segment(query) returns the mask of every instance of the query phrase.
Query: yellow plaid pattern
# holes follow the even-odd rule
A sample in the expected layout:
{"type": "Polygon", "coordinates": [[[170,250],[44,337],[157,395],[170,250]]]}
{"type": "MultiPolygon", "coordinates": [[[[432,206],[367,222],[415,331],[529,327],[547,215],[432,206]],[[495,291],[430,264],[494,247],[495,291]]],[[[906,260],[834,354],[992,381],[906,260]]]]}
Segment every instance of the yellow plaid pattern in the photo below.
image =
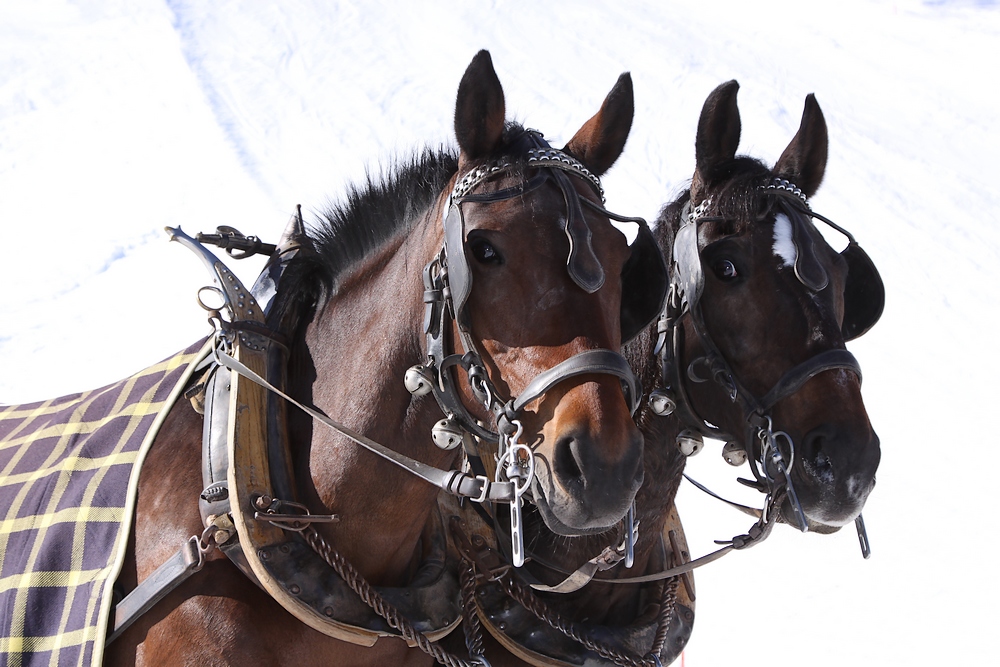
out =
{"type": "Polygon", "coordinates": [[[119,572],[125,549],[134,506],[139,469],[157,427],[189,379],[194,367],[210,350],[203,340],[182,352],[131,377],[101,389],[27,405],[0,406],[0,664],[9,667],[60,667],[100,665],[111,606],[111,588],[119,572]]]}

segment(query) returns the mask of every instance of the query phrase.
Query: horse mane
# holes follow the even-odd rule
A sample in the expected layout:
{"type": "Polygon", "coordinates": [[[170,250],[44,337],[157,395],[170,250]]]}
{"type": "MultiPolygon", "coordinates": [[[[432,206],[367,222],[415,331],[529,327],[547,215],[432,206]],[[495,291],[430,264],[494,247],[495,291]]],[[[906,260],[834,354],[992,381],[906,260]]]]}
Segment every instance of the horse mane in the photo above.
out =
{"type": "MultiPolygon", "coordinates": [[[[320,261],[324,286],[330,289],[347,269],[379,249],[392,238],[412,230],[424,211],[431,206],[458,169],[458,159],[454,150],[443,149],[427,149],[377,174],[368,171],[364,184],[350,186],[345,201],[329,205],[321,214],[318,223],[308,232],[320,261]]],[[[482,161],[505,159],[513,165],[515,173],[523,158],[519,140],[526,131],[518,124],[508,122],[499,149],[482,161]]]]}
{"type": "MultiPolygon", "coordinates": [[[[272,312],[279,318],[291,307],[307,304],[316,306],[335,292],[339,281],[353,267],[376,252],[392,239],[411,231],[458,170],[458,155],[453,148],[426,148],[375,172],[368,171],[363,182],[351,185],[342,201],[329,204],[306,229],[312,252],[301,253],[285,269],[279,294],[272,312]]],[[[482,159],[483,163],[503,159],[512,165],[511,173],[515,175],[526,168],[522,139],[526,132],[520,124],[507,123],[501,144],[494,153],[482,159]]]]}
{"type": "Polygon", "coordinates": [[[367,171],[364,182],[350,185],[343,201],[330,203],[307,231],[315,252],[311,260],[315,271],[314,276],[328,292],[332,292],[339,278],[352,267],[372,254],[397,235],[411,231],[424,211],[429,208],[457,170],[457,157],[452,150],[428,148],[377,172],[367,171]]]}

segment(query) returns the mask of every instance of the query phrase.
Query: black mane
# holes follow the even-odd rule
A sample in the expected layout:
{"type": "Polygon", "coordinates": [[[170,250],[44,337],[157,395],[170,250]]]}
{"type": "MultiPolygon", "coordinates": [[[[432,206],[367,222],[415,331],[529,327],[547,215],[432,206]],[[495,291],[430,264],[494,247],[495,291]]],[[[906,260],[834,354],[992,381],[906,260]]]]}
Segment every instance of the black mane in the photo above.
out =
{"type": "Polygon", "coordinates": [[[425,210],[429,208],[457,170],[457,156],[451,151],[426,149],[422,152],[380,174],[367,173],[365,183],[350,186],[344,201],[329,205],[308,231],[316,252],[314,259],[316,276],[328,293],[333,289],[339,277],[354,265],[376,251],[392,238],[411,229],[425,210]]]}
{"type": "MultiPolygon", "coordinates": [[[[426,150],[380,174],[368,173],[365,183],[349,188],[345,201],[328,206],[308,233],[316,249],[323,286],[330,291],[344,271],[380,248],[393,237],[409,231],[458,170],[458,160],[454,150],[426,150]]],[[[517,123],[508,123],[499,150],[483,161],[505,160],[514,165],[513,174],[523,169],[522,163],[526,149],[521,143],[526,131],[517,123]]]]}
{"type": "MultiPolygon", "coordinates": [[[[428,209],[458,170],[458,157],[453,149],[424,150],[376,174],[368,173],[364,182],[350,187],[344,200],[330,205],[308,226],[307,233],[314,252],[301,253],[286,269],[281,279],[281,287],[269,320],[280,320],[290,307],[297,308],[296,304],[316,305],[335,291],[339,279],[354,266],[381,248],[390,240],[413,229],[423,212],[428,209]]],[[[503,159],[512,164],[511,174],[517,175],[526,168],[524,138],[527,132],[518,123],[508,123],[501,146],[494,154],[484,158],[483,163],[503,159]]]]}

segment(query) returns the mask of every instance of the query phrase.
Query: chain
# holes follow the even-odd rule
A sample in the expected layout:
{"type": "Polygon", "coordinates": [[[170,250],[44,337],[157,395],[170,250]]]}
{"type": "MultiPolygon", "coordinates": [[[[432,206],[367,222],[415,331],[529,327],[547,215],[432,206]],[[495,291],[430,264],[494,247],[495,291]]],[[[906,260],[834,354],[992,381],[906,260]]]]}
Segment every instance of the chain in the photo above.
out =
{"type": "Polygon", "coordinates": [[[669,621],[675,610],[680,577],[674,577],[669,580],[664,582],[661,591],[660,611],[658,618],[658,627],[650,653],[655,656],[661,655],[666,642],[670,626],[669,621]]]}
{"type": "Polygon", "coordinates": [[[400,632],[403,638],[446,667],[482,667],[485,663],[482,659],[465,660],[440,647],[415,628],[362,577],[360,573],[315,530],[311,525],[300,532],[312,549],[327,562],[358,596],[394,629],[400,632]]]}

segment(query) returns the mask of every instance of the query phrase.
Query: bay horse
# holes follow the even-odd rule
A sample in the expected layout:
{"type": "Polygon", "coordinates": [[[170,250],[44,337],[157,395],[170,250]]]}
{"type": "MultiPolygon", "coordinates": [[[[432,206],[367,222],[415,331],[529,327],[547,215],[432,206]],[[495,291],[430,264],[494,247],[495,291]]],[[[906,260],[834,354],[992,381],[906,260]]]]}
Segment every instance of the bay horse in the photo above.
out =
{"type": "MultiPolygon", "coordinates": [[[[385,182],[354,192],[345,208],[330,212],[305,239],[297,229],[298,243],[305,248],[284,270],[268,321],[299,320],[289,332],[288,393],[404,456],[447,472],[457,466],[461,449],[434,430],[442,412],[430,395],[400,382],[414,363],[427,357],[426,332],[437,329],[439,373],[428,378],[438,389],[448,382],[443,349],[448,339],[461,340],[466,353],[456,365],[468,372],[470,383],[453,382],[466,426],[478,435],[497,418],[481,394],[537,398],[513,418],[526,441],[534,443],[534,498],[553,530],[571,533],[614,525],[626,513],[642,480],[642,437],[631,418],[622,362],[573,372],[539,392],[533,383],[538,375],[561,368],[578,356],[619,349],[623,337],[655,315],[641,297],[623,306],[623,291],[647,292],[639,272],[629,277],[630,247],[601,211],[598,179],[621,154],[630,127],[633,105],[630,79],[623,75],[597,114],[559,152],[548,148],[539,135],[505,121],[503,92],[486,51],[474,57],[459,85],[454,119],[459,155],[426,154],[385,182]],[[450,293],[451,304],[434,303],[440,292],[450,293]]],[[[269,664],[428,665],[432,659],[400,641],[382,640],[366,647],[321,634],[287,613],[226,560],[216,560],[139,620],[110,646],[107,664],[234,664],[255,659],[269,664]]],[[[339,434],[320,429],[306,414],[289,408],[290,469],[298,501],[316,515],[338,514],[339,521],[310,526],[371,584],[401,588],[428,574],[426,563],[438,557],[432,548],[438,488],[392,463],[372,456],[339,434]]],[[[149,576],[184,536],[201,532],[201,521],[189,501],[201,492],[201,419],[181,407],[170,415],[140,474],[133,563],[125,563],[126,587],[149,576]]]]}
{"type": "Polygon", "coordinates": [[[857,519],[873,486],[880,448],[861,397],[861,370],[844,345],[872,327],[880,316],[885,292],[876,268],[851,235],[810,209],[806,200],[816,192],[824,175],[828,146],[826,123],[814,95],[807,96],[799,130],[772,169],[753,157],[737,156],[741,125],[736,99],[738,84],[733,80],[718,87],[703,104],[696,137],[696,168],[689,189],[663,207],[653,231],[670,267],[671,290],[661,320],[626,345],[625,352],[648,398],[636,416],[645,440],[645,480],[635,499],[635,520],[639,528],[630,569],[624,567],[622,529],[570,539],[551,533],[536,514],[526,517],[528,563],[515,572],[502,558],[502,539],[495,548],[484,537],[490,531],[466,510],[462,518],[479,540],[466,549],[478,562],[479,615],[489,631],[482,641],[493,667],[519,665],[658,666],[679,656],[692,630],[695,594],[691,568],[763,540],[778,520],[817,533],[831,533],[857,519]],[[674,503],[687,458],[702,448],[704,436],[726,442],[724,456],[731,465],[750,465],[754,479],[745,481],[766,495],[756,523],[715,552],[692,563],[674,503]],[[810,219],[832,225],[851,241],[842,254],[834,251],[810,219]],[[617,556],[594,561],[611,548],[617,556]]]}
{"type": "Polygon", "coordinates": [[[290,225],[251,295],[203,245],[176,228],[170,235],[196,252],[215,274],[222,306],[205,306],[216,329],[204,374],[186,392],[205,417],[181,402],[168,412],[139,472],[134,523],[117,585],[130,595],[117,606],[121,615],[131,596],[180,562],[185,573],[134,605],[145,611],[122,624],[103,656],[106,665],[424,665],[433,662],[413,628],[432,638],[447,634],[457,623],[458,589],[442,546],[437,496],[443,490],[476,501],[503,499],[516,515],[527,489],[551,531],[571,535],[604,530],[625,516],[643,479],[641,434],[631,417],[640,397],[634,376],[618,349],[657,315],[666,291],[665,269],[658,255],[650,262],[651,240],[632,248],[610,222],[599,178],[622,153],[633,116],[631,79],[623,74],[594,116],[559,151],[547,145],[541,134],[506,121],[504,95],[487,51],[474,57],[458,87],[454,126],[459,152],[427,151],[382,179],[372,179],[307,229],[299,215],[290,225]],[[458,469],[462,453],[472,440],[498,443],[502,472],[494,480],[458,469]],[[401,622],[393,609],[408,606],[425,616],[401,622]],[[281,442],[262,451],[259,440],[281,442]]]}

